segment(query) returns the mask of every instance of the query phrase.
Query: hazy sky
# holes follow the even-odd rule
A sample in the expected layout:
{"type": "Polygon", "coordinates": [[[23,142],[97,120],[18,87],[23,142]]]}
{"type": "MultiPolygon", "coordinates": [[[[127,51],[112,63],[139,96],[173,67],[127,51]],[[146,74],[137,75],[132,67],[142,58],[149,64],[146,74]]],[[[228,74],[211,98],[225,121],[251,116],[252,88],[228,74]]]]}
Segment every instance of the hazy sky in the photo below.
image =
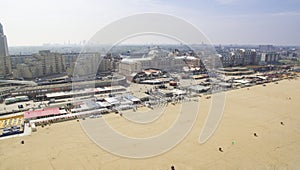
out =
{"type": "Polygon", "coordinates": [[[78,43],[81,41],[90,39],[96,32],[106,25],[125,16],[145,12],[157,12],[174,15],[186,20],[197,27],[215,44],[264,44],[287,45],[300,45],[300,0],[189,0],[182,1],[176,0],[0,0],[0,21],[4,28],[4,32],[7,36],[9,46],[24,45],[41,45],[44,43],[78,43]]]}

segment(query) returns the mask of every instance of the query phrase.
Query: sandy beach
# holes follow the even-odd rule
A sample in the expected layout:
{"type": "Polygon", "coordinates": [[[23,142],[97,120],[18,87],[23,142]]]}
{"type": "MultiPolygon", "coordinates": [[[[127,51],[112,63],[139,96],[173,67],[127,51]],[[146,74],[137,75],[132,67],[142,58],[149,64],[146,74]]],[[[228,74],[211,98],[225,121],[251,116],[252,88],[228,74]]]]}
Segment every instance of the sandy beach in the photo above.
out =
{"type": "MultiPolygon", "coordinates": [[[[211,100],[203,97],[199,97],[199,113],[194,126],[186,138],[172,150],[158,156],[142,159],[132,159],[117,156],[105,151],[88,138],[81,126],[81,123],[75,120],[48,125],[44,127],[38,127],[37,131],[28,136],[0,140],[0,169],[124,169],[157,169],[168,170],[173,165],[176,170],[181,169],[292,169],[300,169],[300,104],[300,79],[297,80],[282,80],[278,84],[270,83],[265,86],[260,85],[248,88],[239,89],[226,92],[226,104],[223,116],[219,126],[212,137],[204,145],[198,142],[200,133],[209,109],[211,100]],[[218,151],[220,146],[224,152],[218,151]],[[257,138],[252,134],[257,133],[257,138]],[[19,143],[24,140],[24,145],[19,143]]],[[[108,114],[98,119],[104,119],[115,129],[124,134],[134,137],[147,137],[156,135],[169,127],[176,118],[181,104],[168,106],[161,117],[153,123],[145,125],[135,124],[116,114],[108,114]]]]}

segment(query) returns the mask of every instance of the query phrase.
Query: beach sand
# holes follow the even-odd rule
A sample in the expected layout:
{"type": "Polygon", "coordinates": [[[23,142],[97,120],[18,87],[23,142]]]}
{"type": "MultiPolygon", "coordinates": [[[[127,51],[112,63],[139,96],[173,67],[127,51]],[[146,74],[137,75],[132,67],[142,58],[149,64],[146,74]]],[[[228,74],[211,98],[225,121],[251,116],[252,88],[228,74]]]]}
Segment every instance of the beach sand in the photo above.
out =
{"type": "MultiPolygon", "coordinates": [[[[198,142],[200,133],[210,106],[211,99],[199,98],[199,113],[196,122],[188,136],[172,150],[158,156],[142,159],[133,159],[120,157],[105,151],[92,142],[84,132],[80,123],[75,120],[53,124],[38,128],[37,132],[33,132],[31,136],[12,138],[0,141],[0,169],[124,169],[171,169],[172,164],[177,169],[296,169],[300,168],[300,102],[300,80],[285,80],[278,83],[268,83],[265,87],[261,85],[227,92],[224,114],[219,126],[211,138],[204,145],[198,142]],[[218,151],[220,146],[224,152],[218,151]],[[257,133],[257,138],[252,134],[257,133]],[[19,143],[24,140],[24,145],[19,143]]],[[[109,114],[102,117],[115,129],[126,135],[136,137],[147,137],[158,134],[169,127],[176,118],[181,104],[173,105],[169,104],[163,115],[155,123],[144,125],[135,124],[116,114],[109,114]]]]}

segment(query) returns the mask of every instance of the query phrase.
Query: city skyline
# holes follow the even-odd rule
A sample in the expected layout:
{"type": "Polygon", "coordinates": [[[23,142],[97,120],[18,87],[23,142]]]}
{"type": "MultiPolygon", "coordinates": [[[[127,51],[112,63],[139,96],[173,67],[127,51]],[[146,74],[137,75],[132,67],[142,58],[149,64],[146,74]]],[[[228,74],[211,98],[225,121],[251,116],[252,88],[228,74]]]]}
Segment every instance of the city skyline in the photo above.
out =
{"type": "Polygon", "coordinates": [[[81,42],[87,41],[99,30],[106,25],[123,17],[139,13],[150,12],[169,14],[183,19],[191,23],[204,33],[213,44],[248,44],[246,45],[259,44],[290,45],[300,45],[300,33],[297,31],[300,27],[300,2],[295,0],[281,1],[271,0],[261,1],[255,0],[251,1],[247,0],[224,0],[202,1],[188,1],[190,2],[176,1],[144,0],[140,1],[132,0],[124,2],[119,0],[109,1],[96,1],[92,0],[86,1],[81,0],[60,2],[47,0],[42,2],[32,0],[24,2],[22,1],[14,0],[1,2],[0,19],[7,37],[9,46],[24,46],[41,45],[47,43],[51,43],[68,44],[69,42],[78,44],[81,42]]]}

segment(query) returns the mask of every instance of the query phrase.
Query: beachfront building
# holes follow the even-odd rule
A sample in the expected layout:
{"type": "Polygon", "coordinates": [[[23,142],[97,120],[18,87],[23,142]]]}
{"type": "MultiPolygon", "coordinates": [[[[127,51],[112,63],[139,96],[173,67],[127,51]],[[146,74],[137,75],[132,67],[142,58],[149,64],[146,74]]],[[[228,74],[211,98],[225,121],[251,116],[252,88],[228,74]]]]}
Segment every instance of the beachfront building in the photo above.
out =
{"type": "Polygon", "coordinates": [[[255,49],[251,49],[249,50],[250,49],[244,51],[244,65],[256,65],[258,63],[257,60],[257,53],[255,49]]]}
{"type": "Polygon", "coordinates": [[[146,55],[141,56],[137,58],[138,57],[131,57],[123,59],[119,64],[119,73],[123,75],[128,76],[132,75],[133,73],[137,73],[149,68],[153,68],[169,72],[178,72],[182,71],[184,66],[186,66],[190,64],[194,66],[200,66],[200,59],[197,58],[192,56],[174,56],[170,53],[159,48],[157,48],[152,50],[146,55]]]}
{"type": "MultiPolygon", "coordinates": [[[[130,94],[122,94],[124,95],[120,95],[113,97],[108,97],[104,98],[105,104],[114,110],[126,110],[135,108],[137,105],[141,103],[141,100],[138,98],[130,94]]],[[[102,103],[96,102],[100,105],[103,105],[104,102],[100,102],[102,103]]]]}
{"type": "Polygon", "coordinates": [[[280,54],[279,56],[279,53],[275,52],[264,52],[260,54],[260,58],[259,62],[261,65],[268,64],[274,64],[278,62],[280,54]]]}
{"type": "Polygon", "coordinates": [[[235,50],[225,51],[226,50],[219,51],[220,59],[222,61],[223,67],[227,67],[244,66],[262,65],[271,64],[275,64],[278,62],[280,55],[280,53],[276,52],[269,52],[271,51],[265,52],[258,52],[254,49],[237,49],[239,50],[235,50]]]}
{"type": "Polygon", "coordinates": [[[141,72],[142,70],[142,65],[140,61],[133,60],[129,60],[125,59],[121,61],[119,65],[119,73],[125,76],[130,76],[135,73],[141,72]]]}
{"type": "Polygon", "coordinates": [[[92,81],[78,82],[69,83],[57,84],[44,85],[38,86],[26,87],[15,90],[12,94],[13,96],[26,95],[30,97],[31,98],[36,98],[40,95],[43,99],[45,97],[44,95],[48,93],[58,92],[76,90],[84,89],[90,87],[105,87],[110,86],[108,87],[113,87],[117,85],[121,85],[126,84],[126,79],[122,76],[118,76],[120,77],[115,77],[115,79],[99,80],[92,81]]]}
{"type": "Polygon", "coordinates": [[[223,52],[219,54],[220,59],[223,65],[223,67],[228,67],[234,65],[232,64],[233,62],[233,54],[234,56],[233,52],[229,52],[221,51],[223,52]]]}
{"type": "Polygon", "coordinates": [[[229,67],[231,68],[227,67],[229,68],[220,68],[217,70],[215,71],[218,73],[228,76],[232,76],[245,75],[249,75],[254,73],[254,71],[244,67],[229,67]]]}
{"type": "Polygon", "coordinates": [[[160,70],[156,69],[146,69],[142,71],[132,75],[132,79],[131,77],[127,79],[129,80],[136,83],[145,84],[160,84],[167,83],[172,79],[169,74],[160,70]]]}
{"type": "Polygon", "coordinates": [[[57,107],[58,108],[47,108],[35,110],[29,111],[24,112],[24,117],[25,121],[27,121],[31,120],[44,118],[57,116],[62,115],[67,113],[66,110],[61,110],[57,107]]]}
{"type": "Polygon", "coordinates": [[[121,93],[127,90],[126,89],[126,88],[122,86],[110,86],[106,87],[90,88],[67,91],[64,91],[48,93],[45,94],[47,100],[55,99],[59,99],[76,97],[81,96],[89,96],[99,94],[117,93],[121,93]]]}
{"type": "Polygon", "coordinates": [[[187,88],[188,90],[188,91],[196,93],[202,93],[207,92],[210,88],[210,86],[195,85],[193,86],[191,86],[187,88]]]}
{"type": "Polygon", "coordinates": [[[239,50],[231,51],[221,51],[219,55],[220,55],[220,59],[223,65],[223,67],[230,67],[239,66],[254,65],[258,64],[258,62],[256,50],[252,49],[237,49],[239,50]]]}

